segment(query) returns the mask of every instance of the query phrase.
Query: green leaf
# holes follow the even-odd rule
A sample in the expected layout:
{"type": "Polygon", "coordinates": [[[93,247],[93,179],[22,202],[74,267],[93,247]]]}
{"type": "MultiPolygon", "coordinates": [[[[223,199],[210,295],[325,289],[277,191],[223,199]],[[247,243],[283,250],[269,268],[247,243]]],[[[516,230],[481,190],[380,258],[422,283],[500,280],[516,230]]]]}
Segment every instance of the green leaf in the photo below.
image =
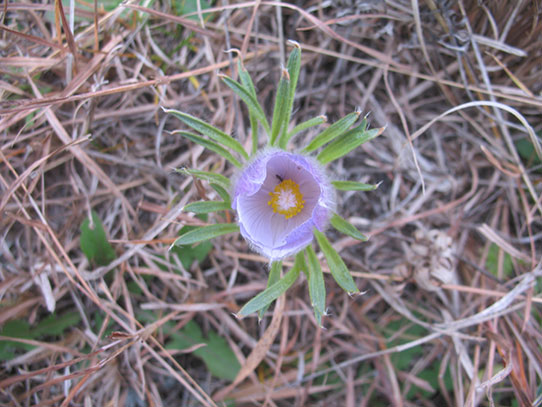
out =
{"type": "Polygon", "coordinates": [[[196,229],[190,231],[176,239],[173,244],[174,246],[185,245],[196,243],[209,240],[216,237],[226,234],[232,233],[239,232],[239,226],[235,224],[231,223],[226,223],[224,224],[216,224],[207,226],[199,227],[196,229]]]}
{"type": "Polygon", "coordinates": [[[189,348],[199,344],[204,344],[205,346],[198,348],[191,353],[201,359],[205,364],[210,373],[214,376],[226,380],[233,381],[241,367],[233,351],[226,340],[213,330],[209,329],[207,338],[204,337],[200,328],[196,322],[191,321],[186,324],[184,328],[171,334],[172,340],[166,347],[166,349],[174,349],[179,350],[189,348]]]}
{"type": "Polygon", "coordinates": [[[338,190],[349,191],[369,191],[376,190],[380,184],[367,184],[361,183],[354,181],[331,181],[332,185],[338,190]]]}
{"type": "Polygon", "coordinates": [[[354,293],[359,292],[351,275],[342,259],[337,252],[332,246],[326,236],[321,232],[314,228],[314,233],[320,247],[323,252],[332,275],[336,281],[343,289],[349,293],[354,293]]]}
{"type": "Polygon", "coordinates": [[[326,122],[327,120],[326,116],[322,115],[308,120],[299,124],[292,129],[292,131],[287,134],[287,136],[280,140],[282,141],[281,148],[286,148],[288,142],[294,135],[311,127],[317,126],[326,122]]]}
{"type": "Polygon", "coordinates": [[[202,17],[206,20],[213,14],[209,13],[205,13],[206,9],[210,8],[210,3],[205,0],[178,0],[174,3],[178,4],[179,14],[181,15],[192,14],[186,17],[186,18],[194,21],[199,22],[199,16],[196,14],[198,10],[197,3],[200,2],[200,6],[202,11],[202,17]]]}
{"type": "MultiPolygon", "coordinates": [[[[254,99],[257,100],[257,96],[255,88],[252,80],[249,73],[243,66],[240,58],[238,58],[238,70],[240,79],[243,87],[247,89],[254,99]]],[[[253,111],[249,109],[249,119],[251,128],[252,148],[252,154],[255,154],[257,152],[258,144],[258,139],[259,135],[258,130],[258,121],[256,115],[253,111]]]]}
{"type": "Polygon", "coordinates": [[[107,265],[116,258],[115,251],[108,241],[102,224],[97,214],[93,210],[91,214],[92,220],[92,224],[88,217],[84,219],[80,227],[81,234],[80,239],[80,247],[90,263],[97,266],[105,266],[107,265]]]}
{"type": "Polygon", "coordinates": [[[313,308],[318,325],[322,327],[322,316],[325,315],[325,310],[326,292],[322,269],[314,251],[314,250],[310,244],[305,251],[307,255],[308,263],[308,276],[309,292],[313,308]]]}
{"type": "Polygon", "coordinates": [[[351,113],[346,116],[338,121],[334,123],[313,139],[309,144],[303,151],[308,152],[314,151],[323,145],[329,142],[345,133],[350,127],[360,116],[360,112],[356,111],[356,112],[351,113]]]}
{"type": "Polygon", "coordinates": [[[214,183],[210,183],[211,187],[215,190],[224,201],[230,203],[230,207],[231,205],[231,198],[227,190],[220,185],[214,183]]]}
{"type": "MultiPolygon", "coordinates": [[[[267,284],[267,288],[273,285],[279,281],[281,277],[282,265],[282,261],[275,261],[271,263],[271,266],[267,284]]],[[[265,313],[269,307],[270,304],[267,304],[258,311],[259,320],[263,319],[265,313]]]]}
{"type": "Polygon", "coordinates": [[[285,118],[283,124],[279,141],[279,147],[285,149],[290,137],[287,133],[288,127],[291,120],[291,116],[295,97],[295,93],[299,76],[301,61],[301,50],[299,44],[293,41],[289,41],[294,45],[294,48],[290,54],[287,64],[287,70],[290,82],[287,104],[285,108],[286,112],[285,118]]]}
{"type": "MultiPolygon", "coordinates": [[[[499,263],[499,254],[500,250],[499,246],[494,243],[493,242],[489,248],[488,255],[486,261],[486,269],[495,276],[498,277],[499,263]]],[[[513,275],[514,269],[512,258],[509,253],[503,252],[503,260],[502,267],[503,277],[510,277],[513,275]]]]}
{"type": "Polygon", "coordinates": [[[359,232],[358,229],[343,218],[334,213],[330,221],[331,225],[338,231],[356,239],[362,241],[366,241],[369,239],[359,232]]]}
{"type": "MultiPolygon", "coordinates": [[[[176,255],[186,270],[190,269],[191,265],[195,260],[199,263],[204,261],[213,247],[212,242],[208,241],[201,242],[203,243],[192,245],[171,246],[170,253],[176,255]]],[[[178,234],[181,236],[193,230],[199,229],[197,226],[186,225],[182,227],[178,234]]],[[[203,220],[207,219],[207,215],[198,215],[197,217],[203,220]]]]}
{"type": "Polygon", "coordinates": [[[256,312],[268,306],[281,295],[288,290],[297,279],[299,275],[301,267],[301,263],[298,261],[299,253],[294,265],[291,270],[287,272],[283,278],[270,285],[269,282],[267,288],[245,304],[237,314],[240,317],[244,317],[254,312],[256,312]]]}
{"type": "Polygon", "coordinates": [[[263,109],[255,97],[243,86],[237,82],[230,78],[226,76],[222,76],[222,79],[225,83],[228,86],[242,99],[249,109],[253,113],[269,135],[271,134],[271,129],[265,115],[263,109]]]}
{"type": "Polygon", "coordinates": [[[269,142],[270,145],[275,145],[284,128],[284,124],[287,119],[288,112],[287,111],[289,101],[290,89],[290,81],[288,72],[284,69],[278,85],[278,89],[276,94],[271,131],[271,134],[269,142]]]}
{"type": "Polygon", "coordinates": [[[227,202],[219,201],[201,201],[197,202],[194,202],[186,205],[183,210],[186,212],[190,212],[198,214],[214,212],[231,210],[231,203],[227,202]]]}
{"type": "Polygon", "coordinates": [[[165,113],[172,114],[188,126],[202,134],[212,139],[225,147],[230,149],[238,153],[246,159],[248,159],[248,155],[241,144],[232,137],[211,125],[189,114],[172,109],[163,109],[165,113]]]}
{"type": "MultiPolygon", "coordinates": [[[[35,339],[31,333],[29,324],[23,320],[12,320],[7,322],[6,322],[0,331],[0,335],[12,338],[27,339],[35,339]]],[[[30,350],[35,348],[35,346],[14,341],[6,340],[0,340],[0,360],[3,361],[11,360],[16,356],[15,351],[18,350],[30,350]]]]}
{"type": "Polygon", "coordinates": [[[347,154],[362,144],[371,140],[382,134],[385,128],[377,128],[369,130],[366,130],[366,120],[359,126],[355,128],[338,138],[327,146],[318,154],[317,158],[322,164],[326,164],[347,154]]]}
{"type": "Polygon", "coordinates": [[[184,175],[190,175],[200,179],[202,179],[211,183],[214,183],[219,185],[225,189],[230,189],[230,180],[222,175],[216,173],[198,170],[196,169],[190,169],[182,168],[180,169],[175,169],[175,171],[184,175]]]}
{"type": "Polygon", "coordinates": [[[242,165],[228,150],[227,150],[222,147],[218,144],[214,142],[194,134],[188,132],[176,130],[171,133],[175,135],[180,135],[202,146],[207,149],[216,153],[220,155],[237,167],[241,169],[242,165]]]}

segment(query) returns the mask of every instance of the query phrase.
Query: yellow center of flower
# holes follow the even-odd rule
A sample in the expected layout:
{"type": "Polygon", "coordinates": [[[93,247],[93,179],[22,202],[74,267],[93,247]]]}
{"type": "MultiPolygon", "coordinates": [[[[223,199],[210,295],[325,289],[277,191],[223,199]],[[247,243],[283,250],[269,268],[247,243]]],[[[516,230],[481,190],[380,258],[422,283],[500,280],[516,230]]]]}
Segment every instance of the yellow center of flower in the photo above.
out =
{"type": "Polygon", "coordinates": [[[274,213],[279,213],[283,215],[288,219],[298,214],[303,209],[305,201],[303,200],[303,196],[300,191],[298,184],[290,179],[286,179],[276,186],[273,192],[269,192],[271,199],[267,202],[273,209],[274,213]]]}

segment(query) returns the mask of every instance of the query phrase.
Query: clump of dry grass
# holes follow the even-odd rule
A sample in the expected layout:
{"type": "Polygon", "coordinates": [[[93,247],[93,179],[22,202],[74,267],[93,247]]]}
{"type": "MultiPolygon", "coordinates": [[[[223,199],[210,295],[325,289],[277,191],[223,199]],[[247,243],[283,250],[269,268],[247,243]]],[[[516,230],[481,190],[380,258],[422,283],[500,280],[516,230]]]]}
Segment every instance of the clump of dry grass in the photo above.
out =
{"type": "Polygon", "coordinates": [[[237,405],[440,406],[540,405],[542,372],[540,296],[542,217],[540,142],[542,28],[540,5],[535,1],[476,2],[390,1],[307,2],[301,6],[259,1],[229,6],[219,2],[205,14],[179,17],[182,2],[137,5],[131,1],[105,8],[80,2],[71,11],[68,3],[3,3],[2,10],[0,73],[1,185],[0,346],[4,356],[0,378],[0,400],[4,406],[46,405],[220,405],[230,399],[237,405]],[[325,331],[316,326],[303,285],[295,285],[260,325],[255,317],[237,321],[231,314],[266,284],[266,260],[249,253],[244,242],[234,236],[220,240],[202,261],[186,265],[166,251],[183,226],[205,222],[181,211],[186,202],[216,194],[207,184],[173,173],[172,168],[192,167],[232,176],[232,169],[214,156],[167,132],[180,126],[159,107],[173,107],[203,118],[249,145],[248,118],[239,103],[217,78],[219,70],[235,76],[233,48],[239,48],[266,108],[270,108],[287,38],[297,40],[304,51],[295,112],[296,122],[325,113],[331,122],[360,106],[376,126],[388,125],[384,136],[338,162],[333,171],[340,178],[382,184],[375,193],[343,195],[342,214],[372,237],[363,245],[349,238],[335,240],[365,294],[351,299],[331,283],[325,331]],[[223,338],[242,366],[234,383],[215,377],[195,354],[197,345],[182,351],[169,347],[190,322],[223,338]],[[80,249],[80,225],[95,211],[117,256],[106,266],[90,262],[80,249]]]}

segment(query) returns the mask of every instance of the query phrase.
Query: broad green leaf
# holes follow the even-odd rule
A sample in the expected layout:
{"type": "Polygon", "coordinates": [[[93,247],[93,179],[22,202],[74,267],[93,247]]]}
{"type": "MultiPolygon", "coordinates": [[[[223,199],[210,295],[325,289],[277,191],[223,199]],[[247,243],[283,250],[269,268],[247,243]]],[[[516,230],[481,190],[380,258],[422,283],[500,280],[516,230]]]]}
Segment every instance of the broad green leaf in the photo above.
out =
{"type": "Polygon", "coordinates": [[[242,99],[249,109],[249,111],[252,111],[258,120],[262,125],[266,131],[269,136],[271,133],[271,129],[265,115],[263,109],[255,97],[243,86],[237,82],[230,78],[226,76],[222,76],[222,80],[242,99]]]}
{"type": "Polygon", "coordinates": [[[227,190],[220,185],[219,184],[211,183],[211,187],[215,190],[224,201],[230,203],[231,206],[231,198],[227,190]]]}
{"type": "Polygon", "coordinates": [[[193,129],[217,142],[221,145],[238,153],[246,159],[248,159],[248,155],[241,144],[229,135],[209,124],[189,114],[172,109],[163,109],[165,113],[171,114],[193,129]]]}
{"type": "MultiPolygon", "coordinates": [[[[249,73],[243,66],[240,57],[238,60],[238,70],[240,79],[242,84],[249,92],[255,100],[257,100],[257,96],[255,88],[252,80],[249,73]]],[[[258,144],[258,121],[254,112],[249,109],[249,119],[251,128],[252,148],[252,154],[255,154],[257,152],[258,144]]]]}
{"type": "Polygon", "coordinates": [[[291,287],[298,277],[302,266],[302,261],[300,261],[300,257],[304,256],[302,251],[296,257],[295,263],[291,270],[286,273],[284,277],[268,287],[244,305],[238,313],[238,317],[243,317],[260,310],[264,307],[268,306],[291,287]]]}
{"type": "Polygon", "coordinates": [[[166,349],[174,349],[178,350],[185,349],[201,344],[205,345],[194,350],[192,354],[202,360],[212,375],[225,380],[233,381],[241,367],[233,351],[226,340],[213,330],[208,330],[208,336],[204,337],[200,328],[196,322],[190,321],[179,331],[175,332],[171,332],[171,342],[166,345],[166,349]]]}
{"type": "Polygon", "coordinates": [[[228,150],[227,150],[222,147],[218,144],[212,141],[191,133],[182,131],[173,131],[172,134],[180,135],[202,146],[207,149],[216,153],[220,155],[237,167],[241,169],[242,165],[228,150]]]}
{"type": "MultiPolygon", "coordinates": [[[[278,282],[281,278],[282,265],[282,261],[275,261],[271,263],[271,266],[267,284],[267,289],[273,285],[278,282]]],[[[259,320],[263,319],[265,313],[269,307],[270,304],[267,304],[258,311],[259,320]]]]}
{"type": "Polygon", "coordinates": [[[318,154],[317,158],[322,164],[326,164],[347,154],[362,144],[371,140],[382,134],[385,128],[377,128],[369,130],[366,130],[363,122],[361,125],[341,136],[327,146],[318,154]]]}
{"type": "Polygon", "coordinates": [[[289,101],[290,83],[289,75],[287,71],[283,70],[281,78],[278,85],[278,89],[276,94],[273,115],[270,139],[269,141],[270,145],[274,146],[285,127],[284,124],[287,119],[288,112],[287,111],[289,101]]]}
{"type": "MultiPolygon", "coordinates": [[[[34,337],[31,333],[30,326],[25,320],[12,320],[5,323],[0,331],[0,335],[11,338],[26,339],[34,339],[34,337]]],[[[34,349],[35,346],[15,341],[5,340],[0,340],[0,360],[5,361],[13,359],[16,355],[15,350],[27,350],[34,349]]]]}
{"type": "Polygon", "coordinates": [[[338,190],[349,191],[369,191],[376,190],[380,184],[367,184],[361,183],[354,181],[331,181],[332,185],[338,190]]]}
{"type": "Polygon", "coordinates": [[[51,336],[52,335],[61,335],[65,331],[70,328],[77,326],[81,320],[81,316],[79,312],[72,311],[74,312],[67,312],[63,314],[50,314],[39,322],[31,331],[33,337],[36,338],[45,335],[51,336]]]}
{"type": "Polygon", "coordinates": [[[312,304],[317,322],[319,326],[322,326],[322,316],[325,315],[325,310],[326,292],[322,269],[314,251],[314,250],[310,244],[305,251],[307,255],[308,275],[309,292],[312,304]]]}
{"type": "Polygon", "coordinates": [[[321,232],[314,228],[314,233],[320,247],[323,252],[332,275],[336,281],[343,289],[349,293],[354,293],[359,292],[351,275],[342,259],[337,252],[332,246],[326,236],[321,232]]]}
{"type": "Polygon", "coordinates": [[[190,14],[186,18],[194,21],[199,22],[199,17],[197,13],[198,9],[198,2],[200,2],[200,6],[202,11],[202,17],[206,20],[213,15],[211,13],[207,13],[204,11],[210,7],[210,3],[205,0],[178,0],[174,2],[177,6],[179,15],[183,15],[190,14]]]}
{"type": "Polygon", "coordinates": [[[282,141],[281,148],[286,148],[288,142],[294,135],[311,127],[317,126],[326,122],[327,120],[326,116],[322,115],[308,120],[299,124],[292,129],[292,131],[287,134],[287,136],[280,140],[282,141]]]}
{"type": "Polygon", "coordinates": [[[360,112],[355,112],[351,113],[331,125],[321,133],[312,140],[309,144],[304,150],[306,152],[310,152],[315,150],[327,143],[340,136],[346,132],[350,127],[360,116],[360,112]]]}
{"type": "Polygon", "coordinates": [[[182,168],[180,169],[176,169],[175,171],[184,175],[190,175],[200,179],[202,179],[211,183],[214,183],[219,185],[225,189],[230,189],[230,180],[222,175],[217,173],[204,171],[193,169],[182,168]]]}
{"type": "Polygon", "coordinates": [[[231,203],[222,201],[200,201],[198,202],[194,202],[186,205],[183,210],[186,212],[190,212],[198,214],[214,212],[231,210],[231,203]]]}
{"type": "MultiPolygon", "coordinates": [[[[500,250],[499,246],[494,243],[492,243],[489,249],[486,261],[486,269],[495,276],[499,277],[498,273],[499,269],[499,254],[500,250]]],[[[509,277],[513,275],[514,269],[512,258],[508,253],[504,252],[502,262],[502,269],[503,275],[500,277],[509,277]]]]}
{"type": "Polygon", "coordinates": [[[331,225],[338,231],[356,239],[362,241],[366,241],[369,239],[359,232],[358,229],[343,218],[336,214],[333,214],[330,221],[331,225]]]}
{"type": "Polygon", "coordinates": [[[200,227],[196,229],[190,231],[176,239],[173,244],[174,246],[185,245],[206,241],[219,236],[232,233],[239,232],[239,226],[235,224],[231,223],[227,223],[223,224],[217,224],[200,227]]]}
{"type": "Polygon", "coordinates": [[[107,265],[116,258],[115,251],[108,241],[102,224],[97,214],[93,210],[91,214],[92,222],[87,218],[85,218],[82,223],[80,229],[81,233],[80,240],[80,247],[87,258],[92,265],[101,266],[105,266],[107,265]]]}

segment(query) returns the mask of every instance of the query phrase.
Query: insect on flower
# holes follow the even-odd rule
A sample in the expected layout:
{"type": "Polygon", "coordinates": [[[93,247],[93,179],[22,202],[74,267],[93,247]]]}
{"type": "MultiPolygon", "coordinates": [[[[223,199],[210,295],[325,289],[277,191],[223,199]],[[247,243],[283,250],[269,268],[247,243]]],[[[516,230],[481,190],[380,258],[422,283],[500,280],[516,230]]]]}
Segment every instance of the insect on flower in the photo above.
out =
{"type": "Polygon", "coordinates": [[[270,269],[267,289],[248,302],[239,312],[239,317],[258,311],[261,318],[268,306],[295,282],[302,270],[307,276],[310,296],[316,319],[319,326],[326,309],[325,299],[326,295],[324,279],[320,262],[312,245],[315,238],[337,283],[349,293],[360,292],[345,264],[323,232],[329,223],[339,231],[359,240],[367,240],[358,230],[335,212],[335,190],[373,191],[377,186],[351,181],[329,181],[323,166],[345,155],[362,144],[382,134],[384,128],[369,129],[366,117],[359,125],[353,126],[360,116],[360,111],[353,112],[324,129],[298,152],[287,151],[287,146],[296,134],[325,122],[325,116],[319,116],[301,123],[289,130],[289,125],[301,63],[301,49],[297,43],[293,43],[294,47],[279,81],[271,125],[258,101],[256,91],[250,76],[238,58],[239,83],[224,75],[222,79],[248,107],[251,126],[252,152],[250,156],[236,139],[209,124],[189,114],[170,109],[163,109],[200,134],[183,131],[174,132],[216,153],[238,168],[233,183],[223,175],[199,170],[180,170],[185,173],[209,182],[224,201],[201,201],[186,205],[185,211],[196,213],[233,210],[237,217],[237,223],[217,223],[191,230],[178,238],[173,245],[189,245],[230,233],[240,232],[252,248],[270,260],[270,269]],[[282,259],[292,255],[296,256],[294,265],[281,279],[282,259]],[[258,153],[260,125],[268,136],[267,146],[258,153]],[[310,155],[318,150],[316,157],[310,155]]]}

